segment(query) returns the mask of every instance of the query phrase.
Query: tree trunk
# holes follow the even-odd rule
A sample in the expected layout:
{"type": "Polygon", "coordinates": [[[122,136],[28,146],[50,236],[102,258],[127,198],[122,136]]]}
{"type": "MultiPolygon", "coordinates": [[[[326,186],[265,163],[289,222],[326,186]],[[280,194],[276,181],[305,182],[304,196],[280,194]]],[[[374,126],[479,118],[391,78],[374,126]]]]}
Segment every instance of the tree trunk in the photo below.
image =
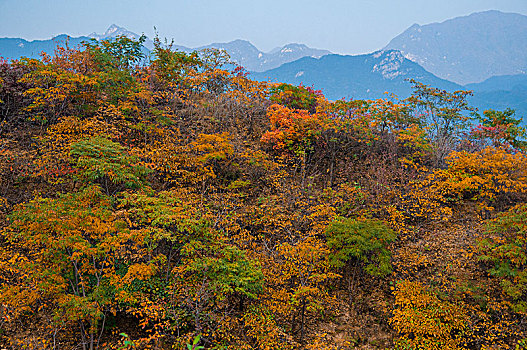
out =
{"type": "Polygon", "coordinates": [[[306,303],[306,299],[304,296],[302,300],[301,320],[301,333],[300,342],[302,345],[304,341],[305,327],[305,313],[306,303]]]}

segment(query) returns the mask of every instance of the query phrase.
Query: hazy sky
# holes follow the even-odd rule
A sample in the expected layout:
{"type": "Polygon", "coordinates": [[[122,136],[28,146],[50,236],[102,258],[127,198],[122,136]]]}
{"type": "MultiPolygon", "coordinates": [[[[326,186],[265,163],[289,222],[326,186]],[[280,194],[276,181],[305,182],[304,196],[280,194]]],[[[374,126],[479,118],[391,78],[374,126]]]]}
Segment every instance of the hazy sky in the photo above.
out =
{"type": "Polygon", "coordinates": [[[328,49],[337,53],[354,54],[370,52],[382,48],[395,36],[414,23],[423,24],[443,21],[447,19],[489,9],[495,9],[505,12],[515,12],[527,15],[527,0],[315,0],[190,0],[186,1],[176,0],[109,0],[0,0],[0,37],[21,37],[27,39],[45,39],[63,33],[73,36],[87,35],[92,32],[104,32],[110,24],[114,23],[139,34],[144,33],[149,37],[153,36],[155,26],[161,38],[173,38],[176,44],[193,47],[215,42],[222,42],[245,38],[264,51],[293,42],[304,43],[312,47],[328,49]]]}

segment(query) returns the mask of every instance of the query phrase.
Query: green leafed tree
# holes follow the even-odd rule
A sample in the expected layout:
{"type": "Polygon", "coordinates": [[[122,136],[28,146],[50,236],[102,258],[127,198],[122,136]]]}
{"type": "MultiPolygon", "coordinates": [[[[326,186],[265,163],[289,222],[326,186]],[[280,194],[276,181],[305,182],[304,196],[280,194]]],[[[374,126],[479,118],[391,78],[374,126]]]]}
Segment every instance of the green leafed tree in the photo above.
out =
{"type": "Polygon", "coordinates": [[[389,228],[381,221],[373,219],[359,219],[339,218],[331,223],[326,231],[327,241],[328,246],[332,251],[329,258],[332,265],[339,268],[354,262],[363,265],[366,273],[375,276],[383,276],[391,273],[391,253],[387,248],[389,244],[395,240],[396,236],[395,232],[389,228]]]}
{"type": "Polygon", "coordinates": [[[514,311],[525,313],[527,309],[527,205],[524,204],[516,206],[501,214],[495,219],[489,222],[485,238],[481,240],[479,246],[480,260],[489,263],[488,273],[498,279],[499,284],[504,294],[512,300],[512,306],[514,311]]]}
{"type": "Polygon", "coordinates": [[[97,182],[101,183],[109,193],[113,189],[123,186],[126,188],[136,188],[141,187],[144,183],[144,178],[148,173],[148,169],[142,166],[137,165],[138,159],[128,154],[125,148],[119,144],[100,136],[97,136],[74,143],[71,147],[70,156],[72,157],[75,167],[79,169],[80,179],[84,181],[97,182]]]}

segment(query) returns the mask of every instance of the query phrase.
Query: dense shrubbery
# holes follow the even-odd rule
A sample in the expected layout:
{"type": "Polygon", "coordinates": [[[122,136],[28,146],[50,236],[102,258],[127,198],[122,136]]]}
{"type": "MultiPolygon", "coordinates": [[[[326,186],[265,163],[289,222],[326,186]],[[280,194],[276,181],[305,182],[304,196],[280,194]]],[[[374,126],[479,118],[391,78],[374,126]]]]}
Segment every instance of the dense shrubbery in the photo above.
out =
{"type": "Polygon", "coordinates": [[[524,131],[512,111],[484,111],[477,126],[469,124],[465,92],[448,93],[414,82],[415,93],[404,101],[327,101],[321,92],[309,88],[251,81],[241,68],[226,69],[229,58],[217,51],[177,53],[157,42],[153,57],[146,64],[138,43],[121,36],[113,41],[89,42],[81,49],[59,48],[55,56],[0,63],[0,344],[7,348],[48,349],[147,349],[346,349],[350,348],[459,349],[521,348],[527,335],[525,318],[526,302],[525,210],[527,183],[524,131]]]}

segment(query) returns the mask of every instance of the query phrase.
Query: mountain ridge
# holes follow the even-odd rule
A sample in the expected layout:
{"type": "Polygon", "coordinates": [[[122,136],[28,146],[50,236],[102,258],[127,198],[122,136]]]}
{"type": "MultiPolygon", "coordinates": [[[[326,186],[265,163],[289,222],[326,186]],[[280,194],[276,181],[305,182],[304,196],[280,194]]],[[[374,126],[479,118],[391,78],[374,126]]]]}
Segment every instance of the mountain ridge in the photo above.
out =
{"type": "MultiPolygon", "coordinates": [[[[98,34],[95,32],[93,32],[87,36],[94,39],[99,41],[101,40],[114,38],[123,35],[131,39],[135,40],[139,39],[141,35],[139,35],[123,27],[121,27],[115,24],[111,24],[106,31],[102,34],[98,34]]],[[[143,45],[149,50],[152,51],[154,48],[154,44],[152,40],[147,37],[143,45]]]]}
{"type": "Polygon", "coordinates": [[[439,78],[428,72],[418,64],[407,59],[397,50],[380,50],[373,53],[358,55],[339,55],[335,54],[327,55],[317,58],[306,57],[265,72],[251,72],[251,76],[259,80],[266,80],[270,78],[277,81],[294,84],[312,85],[317,89],[321,89],[326,96],[331,99],[349,98],[362,99],[370,99],[383,97],[386,91],[402,96],[408,95],[411,91],[411,85],[405,79],[413,79],[444,89],[462,88],[457,84],[439,78]]]}
{"type": "MultiPolygon", "coordinates": [[[[484,108],[506,108],[505,103],[527,117],[527,75],[519,74],[494,76],[477,83],[462,84],[449,81],[428,68],[425,63],[421,64],[418,57],[410,52],[393,49],[382,49],[372,53],[359,55],[336,55],[327,50],[314,49],[300,43],[290,43],[266,52],[261,51],[249,41],[242,39],[236,39],[229,42],[217,42],[195,48],[191,48],[179,45],[172,45],[174,49],[187,52],[209,48],[223,49],[228,52],[232,60],[249,70],[252,76],[260,80],[273,79],[295,84],[302,83],[324,89],[329,98],[336,99],[344,97],[365,98],[380,98],[385,96],[385,90],[405,98],[411,92],[411,85],[404,79],[414,79],[439,88],[474,90],[476,95],[473,100],[484,108]],[[357,66],[354,68],[345,66],[344,61],[357,66]],[[408,62],[412,62],[422,68],[412,67],[408,62]],[[361,59],[369,62],[365,67],[361,59]],[[317,66],[317,72],[313,72],[313,66],[317,66]],[[320,60],[328,55],[333,57],[320,60]],[[325,66],[325,62],[334,62],[325,66]],[[353,59],[344,57],[361,57],[353,59]]],[[[136,40],[140,35],[112,23],[103,34],[92,33],[87,36],[69,37],[65,34],[58,35],[51,39],[29,41],[19,38],[0,38],[0,55],[9,58],[25,56],[37,59],[42,51],[52,54],[57,44],[68,41],[70,46],[78,46],[82,41],[92,39],[101,40],[123,35],[136,40]]],[[[525,15],[503,13],[499,11],[485,11],[425,25],[413,24],[404,33],[418,33],[429,26],[440,25],[475,19],[485,16],[493,18],[511,15],[515,18],[527,19],[525,15]]],[[[153,48],[153,42],[149,38],[145,42],[146,48],[153,48]]],[[[511,22],[510,26],[516,28],[516,24],[511,22]]],[[[401,34],[393,39],[390,43],[394,42],[401,34]]]]}
{"type": "Polygon", "coordinates": [[[0,57],[7,59],[18,59],[22,57],[35,58],[40,58],[42,52],[45,52],[51,56],[58,45],[63,45],[67,42],[69,46],[75,46],[80,45],[82,41],[90,40],[90,38],[86,36],[76,37],[71,37],[66,34],[60,34],[50,39],[44,40],[39,39],[30,41],[20,38],[0,38],[0,57]]]}
{"type": "Polygon", "coordinates": [[[269,80],[297,85],[301,84],[322,90],[325,96],[332,100],[343,99],[373,99],[386,98],[386,92],[394,94],[400,98],[407,98],[412,93],[412,84],[407,80],[412,79],[433,87],[449,91],[464,90],[473,90],[475,96],[469,97],[469,102],[480,111],[488,109],[504,110],[508,108],[515,109],[518,116],[527,119],[527,75],[502,76],[494,77],[480,83],[469,84],[464,86],[436,76],[418,64],[408,59],[400,52],[396,50],[381,50],[370,54],[356,55],[328,55],[318,58],[305,57],[293,62],[287,63],[277,68],[263,72],[251,72],[251,77],[257,80],[264,81],[269,80]]]}
{"type": "MultiPolygon", "coordinates": [[[[249,70],[262,71],[278,67],[284,63],[290,62],[302,57],[309,56],[319,57],[332,52],[327,50],[311,48],[303,44],[293,43],[287,44],[275,50],[268,52],[261,51],[248,41],[243,39],[236,39],[228,42],[217,42],[194,48],[190,48],[185,46],[175,44],[171,47],[180,51],[189,52],[210,48],[223,49],[227,51],[233,61],[249,70]]],[[[17,59],[24,56],[34,58],[38,58],[41,51],[52,54],[57,44],[54,39],[29,41],[21,38],[0,38],[0,50],[1,56],[11,59],[17,59]],[[17,48],[11,41],[16,41],[16,45],[23,44],[17,48]],[[24,49],[29,45],[31,50],[24,49]]],[[[80,45],[82,41],[86,41],[92,39],[101,40],[114,38],[118,36],[123,35],[131,39],[137,40],[140,35],[116,24],[111,24],[104,33],[100,34],[93,32],[87,36],[75,37],[68,37],[72,46],[80,45]]],[[[147,37],[143,45],[148,49],[147,54],[154,49],[154,44],[152,40],[147,37]]]]}

